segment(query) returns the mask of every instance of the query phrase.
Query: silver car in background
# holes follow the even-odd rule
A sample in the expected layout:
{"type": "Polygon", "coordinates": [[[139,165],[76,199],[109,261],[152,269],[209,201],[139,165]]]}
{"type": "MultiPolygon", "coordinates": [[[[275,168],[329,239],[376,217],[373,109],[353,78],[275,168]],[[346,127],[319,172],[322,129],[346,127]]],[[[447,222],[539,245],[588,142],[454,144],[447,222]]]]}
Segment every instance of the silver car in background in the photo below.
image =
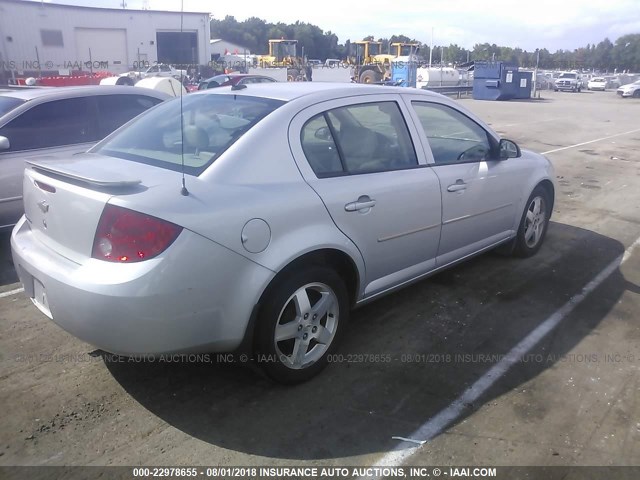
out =
{"type": "Polygon", "coordinates": [[[26,291],[38,309],[69,332],[106,351],[124,355],[226,351],[249,345],[268,375],[281,382],[296,383],[319,373],[336,347],[353,308],[496,246],[524,257],[535,254],[543,241],[554,203],[554,169],[544,156],[520,149],[514,142],[500,138],[483,121],[445,96],[410,88],[313,83],[279,83],[207,90],[157,106],[83,154],[52,162],[30,161],[24,177],[25,214],[13,231],[11,242],[15,266],[26,291]]]}
{"type": "Polygon", "coordinates": [[[25,159],[36,156],[70,155],[85,151],[119,127],[142,112],[171,97],[164,93],[145,88],[105,86],[84,86],[80,87],[31,88],[7,90],[0,90],[0,231],[12,228],[23,214],[22,183],[25,159]]]}

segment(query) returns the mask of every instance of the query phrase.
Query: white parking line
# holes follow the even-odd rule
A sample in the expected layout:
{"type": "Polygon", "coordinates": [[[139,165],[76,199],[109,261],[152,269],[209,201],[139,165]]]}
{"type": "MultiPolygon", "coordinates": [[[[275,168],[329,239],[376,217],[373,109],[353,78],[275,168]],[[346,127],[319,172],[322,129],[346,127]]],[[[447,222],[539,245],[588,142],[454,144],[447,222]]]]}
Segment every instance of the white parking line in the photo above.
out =
{"type": "MultiPolygon", "coordinates": [[[[502,376],[554,328],[579,304],[629,258],[633,249],[640,244],[640,237],[624,252],[610,263],[588,283],[584,286],[580,292],[572,297],[559,309],[555,312],[510,350],[508,354],[481,377],[459,397],[452,402],[448,407],[441,411],[408,436],[409,440],[430,441],[454,421],[459,418],[467,408],[491,388],[494,383],[502,376]]],[[[406,444],[400,444],[395,448],[386,454],[374,465],[377,467],[401,465],[420,450],[421,446],[406,447],[406,444]]]]}
{"type": "Polygon", "coordinates": [[[552,119],[547,119],[535,121],[527,122],[521,122],[509,124],[500,125],[496,125],[489,123],[490,126],[495,129],[499,128],[503,128],[516,126],[523,125],[528,125],[540,123],[553,122],[558,122],[562,121],[562,118],[554,118],[552,119]]]}
{"type": "Polygon", "coordinates": [[[576,144],[569,146],[559,148],[547,151],[541,153],[544,155],[577,147],[589,144],[616,137],[626,135],[637,132],[640,132],[640,129],[634,129],[636,130],[629,131],[600,138],[589,141],[576,144]]]}
{"type": "Polygon", "coordinates": [[[0,298],[2,298],[6,297],[20,293],[24,291],[24,288],[19,288],[17,289],[16,289],[0,293],[0,298]]]}

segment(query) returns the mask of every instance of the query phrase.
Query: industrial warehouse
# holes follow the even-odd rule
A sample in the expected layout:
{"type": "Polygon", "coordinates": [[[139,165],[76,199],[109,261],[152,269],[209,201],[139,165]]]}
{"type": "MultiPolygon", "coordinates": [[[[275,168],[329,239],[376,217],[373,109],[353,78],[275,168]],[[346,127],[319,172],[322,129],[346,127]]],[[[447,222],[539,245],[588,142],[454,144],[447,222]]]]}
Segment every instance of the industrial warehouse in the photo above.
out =
{"type": "Polygon", "coordinates": [[[210,60],[209,13],[175,12],[144,10],[132,10],[73,6],[50,3],[15,0],[0,0],[0,75],[7,77],[13,72],[19,76],[29,76],[63,74],[73,71],[109,71],[115,74],[141,69],[157,63],[193,65],[206,65],[210,60]]]}

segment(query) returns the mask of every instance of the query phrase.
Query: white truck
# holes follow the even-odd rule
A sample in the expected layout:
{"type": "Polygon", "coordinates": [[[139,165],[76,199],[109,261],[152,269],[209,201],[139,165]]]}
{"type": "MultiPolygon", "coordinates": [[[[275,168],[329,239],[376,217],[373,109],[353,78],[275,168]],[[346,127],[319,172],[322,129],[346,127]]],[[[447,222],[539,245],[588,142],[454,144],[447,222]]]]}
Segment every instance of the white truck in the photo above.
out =
{"type": "Polygon", "coordinates": [[[580,92],[582,87],[582,80],[581,75],[577,72],[561,72],[555,81],[554,91],[565,91],[580,92]]]}
{"type": "Polygon", "coordinates": [[[158,77],[171,77],[181,81],[187,74],[186,70],[175,69],[173,66],[165,64],[158,63],[148,67],[145,71],[130,71],[119,75],[120,79],[117,84],[129,85],[133,85],[138,81],[145,78],[158,77]]]}

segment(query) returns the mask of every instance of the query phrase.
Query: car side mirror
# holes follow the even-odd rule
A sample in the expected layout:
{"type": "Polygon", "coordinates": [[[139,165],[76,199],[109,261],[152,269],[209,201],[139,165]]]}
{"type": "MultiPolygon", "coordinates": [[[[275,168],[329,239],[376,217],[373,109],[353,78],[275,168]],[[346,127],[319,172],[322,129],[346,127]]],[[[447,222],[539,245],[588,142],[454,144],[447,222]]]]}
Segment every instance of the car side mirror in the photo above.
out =
{"type": "Polygon", "coordinates": [[[330,131],[328,127],[321,127],[316,130],[314,137],[318,139],[327,141],[331,139],[331,136],[330,131]]]}
{"type": "Polygon", "coordinates": [[[521,156],[521,151],[518,145],[514,142],[510,140],[506,139],[501,139],[499,143],[499,156],[500,160],[505,160],[509,158],[516,158],[521,156]]]}
{"type": "Polygon", "coordinates": [[[4,136],[0,136],[0,151],[4,151],[9,149],[10,147],[10,143],[8,138],[4,136]]]}

